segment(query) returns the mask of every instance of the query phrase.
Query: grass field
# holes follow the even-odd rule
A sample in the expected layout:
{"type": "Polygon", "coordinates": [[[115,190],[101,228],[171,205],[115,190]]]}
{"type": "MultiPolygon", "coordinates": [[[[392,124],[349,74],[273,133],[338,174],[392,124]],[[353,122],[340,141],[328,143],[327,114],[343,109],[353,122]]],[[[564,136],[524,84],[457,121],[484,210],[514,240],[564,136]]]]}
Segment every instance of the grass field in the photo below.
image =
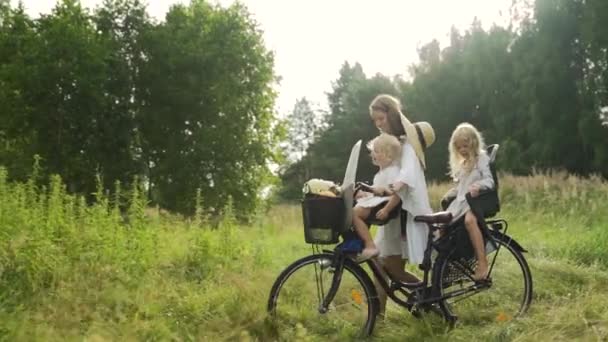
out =
{"type": "MultiPolygon", "coordinates": [[[[271,341],[275,340],[304,341],[341,340],[340,331],[318,335],[300,326],[273,326],[267,319],[265,307],[271,285],[281,270],[295,260],[311,253],[310,246],[304,243],[299,206],[279,205],[259,215],[251,226],[239,226],[228,214],[217,228],[210,228],[200,219],[188,220],[147,208],[136,192],[122,191],[128,202],[128,224],[115,206],[115,201],[100,194],[96,205],[86,206],[83,200],[66,194],[60,180],[56,177],[42,190],[31,183],[15,184],[6,182],[6,172],[0,171],[0,341],[36,340],[51,341],[161,340],[188,341],[271,341]],[[289,330],[289,336],[280,336],[281,329],[289,330]]],[[[608,183],[598,178],[579,178],[560,173],[519,177],[501,175],[501,216],[510,222],[509,233],[530,251],[526,254],[534,280],[534,298],[529,313],[517,321],[463,321],[450,331],[441,320],[431,317],[420,321],[394,305],[389,307],[386,320],[376,325],[373,339],[384,341],[420,340],[455,341],[485,340],[490,341],[606,341],[608,335],[608,183]]],[[[429,190],[434,204],[448,187],[444,184],[432,184],[429,190]]]]}

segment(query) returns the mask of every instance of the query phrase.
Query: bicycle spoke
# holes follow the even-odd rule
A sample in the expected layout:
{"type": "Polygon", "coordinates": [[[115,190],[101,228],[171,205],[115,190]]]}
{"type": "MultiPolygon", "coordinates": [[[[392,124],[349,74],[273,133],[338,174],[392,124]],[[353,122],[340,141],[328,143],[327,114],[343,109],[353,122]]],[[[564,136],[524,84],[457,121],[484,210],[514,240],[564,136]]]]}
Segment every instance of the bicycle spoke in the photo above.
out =
{"type": "Polygon", "coordinates": [[[451,260],[446,256],[440,261],[443,265],[438,265],[437,272],[434,276],[439,276],[441,280],[441,296],[466,290],[468,285],[472,291],[443,300],[441,304],[446,312],[464,321],[477,322],[483,320],[508,321],[516,317],[527,309],[531,299],[532,284],[529,269],[521,253],[509,244],[510,239],[506,239],[507,242],[497,239],[498,248],[491,253],[491,270],[490,277],[491,281],[487,288],[473,289],[474,283],[472,279],[476,265],[475,260],[451,260]]]}
{"type": "MultiPolygon", "coordinates": [[[[324,292],[323,281],[323,277],[318,275],[320,274],[318,273],[323,272],[323,269],[318,270],[323,266],[321,265],[316,263],[314,264],[315,274],[315,282],[317,286],[317,289],[318,305],[322,305],[321,304],[325,296],[324,292]]],[[[319,261],[320,264],[323,261],[319,261]]]]}
{"type": "Polygon", "coordinates": [[[313,336],[323,337],[332,334],[344,335],[343,339],[351,339],[370,333],[375,319],[374,309],[370,294],[373,289],[373,285],[370,280],[362,281],[361,275],[346,267],[343,270],[340,285],[335,295],[325,310],[319,310],[321,304],[325,300],[333,281],[335,270],[331,265],[332,259],[315,256],[308,258],[308,262],[295,263],[281,275],[273,287],[269,305],[269,309],[275,318],[275,322],[278,326],[285,339],[292,335],[296,326],[302,326],[313,336]]]}
{"type": "MultiPolygon", "coordinates": [[[[460,270],[463,276],[467,276],[468,280],[473,281],[472,274],[474,274],[474,270],[472,266],[463,264],[463,260],[459,260],[453,263],[450,265],[455,266],[460,270]]],[[[473,266],[476,263],[472,263],[473,266]]]]}

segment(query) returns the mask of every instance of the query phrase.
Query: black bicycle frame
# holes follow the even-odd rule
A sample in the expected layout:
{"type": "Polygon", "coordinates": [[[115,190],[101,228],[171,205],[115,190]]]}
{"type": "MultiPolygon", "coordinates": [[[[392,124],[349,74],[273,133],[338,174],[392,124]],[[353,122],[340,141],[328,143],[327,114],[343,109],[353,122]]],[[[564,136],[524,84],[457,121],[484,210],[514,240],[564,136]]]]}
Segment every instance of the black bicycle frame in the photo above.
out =
{"type": "MultiPolygon", "coordinates": [[[[486,289],[491,286],[491,282],[475,283],[465,288],[449,292],[443,295],[438,295],[440,289],[434,288],[429,284],[430,280],[429,274],[432,270],[432,266],[431,255],[433,250],[439,251],[433,238],[434,232],[444,228],[432,225],[428,225],[429,229],[426,248],[424,255],[423,262],[419,267],[424,271],[422,282],[415,284],[404,283],[394,279],[390,273],[384,268],[384,275],[380,267],[372,258],[365,262],[369,267],[380,285],[384,290],[389,298],[399,305],[411,310],[416,305],[423,305],[436,303],[443,300],[464,295],[473,292],[478,292],[486,289]],[[396,296],[396,291],[406,296],[406,301],[396,296]],[[413,293],[421,293],[422,296],[411,297],[413,293]],[[391,286],[386,280],[385,275],[391,280],[391,286]]],[[[332,262],[334,273],[329,291],[323,298],[319,308],[319,313],[326,313],[330,304],[333,300],[340,286],[345,260],[348,256],[338,247],[333,251],[325,250],[323,251],[334,255],[332,262]]],[[[507,229],[507,223],[503,220],[490,220],[485,222],[494,229],[488,229],[492,237],[507,236],[501,231],[504,223],[504,233],[507,229]],[[500,228],[494,228],[500,224],[500,228]]],[[[489,274],[491,274],[498,253],[501,247],[495,246],[497,249],[490,267],[489,274]]],[[[464,229],[464,226],[458,226],[451,230],[444,238],[457,233],[460,229],[464,229]]],[[[517,245],[523,252],[524,249],[517,245]]]]}
{"type": "Polygon", "coordinates": [[[342,277],[345,259],[346,256],[341,252],[335,253],[335,257],[332,261],[334,269],[334,273],[331,286],[327,294],[323,299],[318,309],[319,312],[323,314],[327,312],[329,305],[333,300],[340,286],[342,277]]]}

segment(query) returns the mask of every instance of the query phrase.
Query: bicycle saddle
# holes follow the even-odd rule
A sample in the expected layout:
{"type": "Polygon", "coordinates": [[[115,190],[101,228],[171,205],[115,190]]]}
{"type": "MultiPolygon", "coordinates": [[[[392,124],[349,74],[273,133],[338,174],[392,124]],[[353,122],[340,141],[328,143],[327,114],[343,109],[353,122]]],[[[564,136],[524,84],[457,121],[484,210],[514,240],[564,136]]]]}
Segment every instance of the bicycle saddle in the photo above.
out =
{"type": "Polygon", "coordinates": [[[446,211],[443,211],[428,215],[422,215],[416,216],[414,217],[414,221],[419,222],[424,222],[430,224],[440,224],[447,223],[451,222],[452,218],[452,214],[450,212],[446,211]]]}

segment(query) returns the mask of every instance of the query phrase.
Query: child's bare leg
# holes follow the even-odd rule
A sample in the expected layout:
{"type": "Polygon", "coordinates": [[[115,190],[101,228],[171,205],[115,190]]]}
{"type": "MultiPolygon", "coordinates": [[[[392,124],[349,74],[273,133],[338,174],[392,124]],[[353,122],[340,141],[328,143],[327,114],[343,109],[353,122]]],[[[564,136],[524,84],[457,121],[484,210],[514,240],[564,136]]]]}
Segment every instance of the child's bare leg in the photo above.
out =
{"type": "Polygon", "coordinates": [[[363,240],[364,246],[364,250],[362,251],[362,255],[367,256],[374,256],[378,254],[378,250],[372,238],[365,220],[371,213],[371,208],[355,207],[353,211],[353,223],[355,230],[359,237],[363,240]]]}
{"type": "Polygon", "coordinates": [[[465,225],[475,253],[476,258],[478,263],[477,268],[473,277],[475,280],[479,280],[483,279],[487,277],[488,269],[488,265],[485,253],[485,248],[482,235],[475,216],[470,210],[465,215],[465,225]]]}

